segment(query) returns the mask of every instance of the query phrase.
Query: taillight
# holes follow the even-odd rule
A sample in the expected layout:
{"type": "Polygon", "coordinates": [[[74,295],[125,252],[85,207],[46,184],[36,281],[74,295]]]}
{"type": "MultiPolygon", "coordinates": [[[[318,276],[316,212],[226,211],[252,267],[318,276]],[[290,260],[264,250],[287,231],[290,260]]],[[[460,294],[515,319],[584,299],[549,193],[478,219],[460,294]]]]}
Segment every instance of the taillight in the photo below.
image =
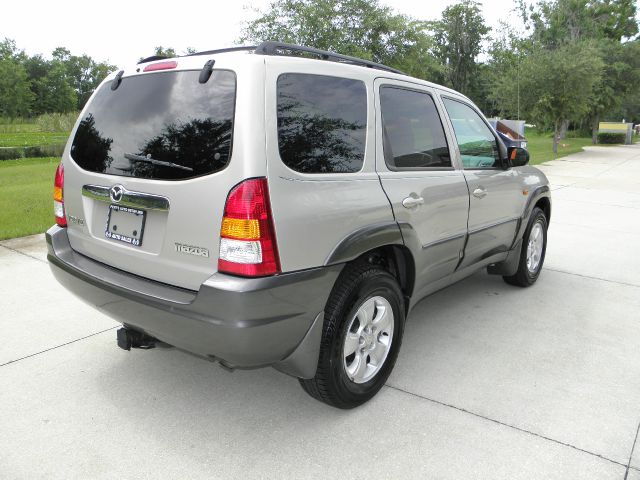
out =
{"type": "Polygon", "coordinates": [[[55,174],[53,198],[54,213],[56,224],[62,227],[66,227],[67,223],[65,215],[64,202],[64,170],[62,161],[57,168],[55,174]]]}
{"type": "Polygon", "coordinates": [[[220,235],[220,247],[218,265],[218,271],[249,277],[266,276],[280,273],[280,267],[269,197],[267,182],[265,178],[257,178],[244,181],[232,189],[227,197],[220,235]]]}

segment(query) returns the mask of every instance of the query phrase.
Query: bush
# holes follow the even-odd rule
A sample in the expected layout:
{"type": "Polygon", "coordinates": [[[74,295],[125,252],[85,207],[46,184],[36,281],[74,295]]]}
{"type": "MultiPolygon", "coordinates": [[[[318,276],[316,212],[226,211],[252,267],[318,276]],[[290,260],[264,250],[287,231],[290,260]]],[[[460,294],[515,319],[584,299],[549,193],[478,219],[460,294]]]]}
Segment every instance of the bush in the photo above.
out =
{"type": "Polygon", "coordinates": [[[47,145],[39,146],[17,147],[4,147],[0,148],[0,161],[34,157],[34,158],[53,157],[60,157],[65,149],[65,143],[60,145],[47,145]]]}
{"type": "Polygon", "coordinates": [[[627,136],[623,133],[598,133],[598,143],[605,144],[624,144],[627,136]]]}
{"type": "Polygon", "coordinates": [[[38,125],[40,131],[45,132],[67,132],[71,131],[78,116],[78,112],[71,112],[69,113],[53,113],[43,114],[37,117],[35,121],[36,125],[38,125]]]}

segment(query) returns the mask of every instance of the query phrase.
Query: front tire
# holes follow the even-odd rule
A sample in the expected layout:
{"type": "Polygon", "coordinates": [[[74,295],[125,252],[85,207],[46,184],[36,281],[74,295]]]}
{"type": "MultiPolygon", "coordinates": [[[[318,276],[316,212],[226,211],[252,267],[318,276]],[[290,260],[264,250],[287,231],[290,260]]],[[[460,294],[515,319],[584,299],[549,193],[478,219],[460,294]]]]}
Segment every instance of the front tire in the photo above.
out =
{"type": "Polygon", "coordinates": [[[361,405],[370,399],[382,388],[394,366],[401,344],[405,320],[404,298],[395,278],[380,266],[365,263],[345,267],[332,291],[326,306],[318,366],[315,377],[309,380],[301,379],[300,383],[305,391],[314,398],[337,408],[348,409],[361,405]]]}
{"type": "Polygon", "coordinates": [[[536,206],[533,210],[523,237],[523,241],[518,268],[515,274],[511,276],[504,276],[503,278],[506,283],[517,286],[526,287],[533,285],[536,281],[542,268],[546,254],[548,222],[544,212],[536,206]]]}

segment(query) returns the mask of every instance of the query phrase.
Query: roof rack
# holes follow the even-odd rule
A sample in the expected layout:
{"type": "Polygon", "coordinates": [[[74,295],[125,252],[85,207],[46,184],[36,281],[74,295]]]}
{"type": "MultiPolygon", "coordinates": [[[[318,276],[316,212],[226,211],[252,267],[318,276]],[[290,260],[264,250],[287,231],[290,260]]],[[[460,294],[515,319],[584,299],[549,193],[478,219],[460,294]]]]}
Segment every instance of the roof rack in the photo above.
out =
{"type": "Polygon", "coordinates": [[[211,54],[226,53],[238,51],[251,51],[256,49],[256,46],[243,46],[239,47],[233,47],[221,49],[204,51],[200,52],[192,53],[184,56],[188,57],[191,56],[209,55],[211,54]]]}
{"type": "MultiPolygon", "coordinates": [[[[185,57],[207,55],[240,51],[254,51],[255,54],[275,56],[285,56],[297,53],[304,53],[313,55],[322,60],[332,61],[336,62],[368,67],[404,75],[405,73],[397,69],[381,64],[355,57],[348,56],[328,51],[297,45],[273,41],[266,41],[257,46],[249,46],[235,47],[205,51],[184,55],[185,57]]],[[[144,59],[144,61],[149,61],[160,58],[149,57],[148,59],[144,59]]]]}
{"type": "Polygon", "coordinates": [[[285,52],[300,53],[305,53],[317,56],[321,59],[341,63],[345,63],[373,68],[405,75],[405,73],[401,71],[385,65],[362,59],[313,48],[273,41],[266,41],[254,48],[256,54],[267,55],[289,55],[285,52]]]}
{"type": "Polygon", "coordinates": [[[168,56],[160,55],[154,55],[144,58],[140,59],[137,63],[138,64],[146,63],[152,61],[170,58],[168,56]]]}

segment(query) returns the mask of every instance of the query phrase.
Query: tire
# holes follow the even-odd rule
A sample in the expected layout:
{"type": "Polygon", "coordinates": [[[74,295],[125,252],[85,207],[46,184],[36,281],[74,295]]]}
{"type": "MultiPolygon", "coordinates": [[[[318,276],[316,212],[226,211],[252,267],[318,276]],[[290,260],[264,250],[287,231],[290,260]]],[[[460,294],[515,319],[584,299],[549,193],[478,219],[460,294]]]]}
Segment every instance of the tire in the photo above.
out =
{"type": "Polygon", "coordinates": [[[544,261],[546,252],[548,223],[545,214],[541,209],[536,207],[533,210],[523,237],[523,242],[517,272],[511,276],[503,276],[504,281],[509,284],[522,287],[527,287],[533,285],[540,274],[544,261]],[[538,243],[542,241],[541,247],[538,243]],[[536,250],[538,254],[533,254],[536,250]]]}
{"type": "Polygon", "coordinates": [[[381,267],[367,263],[350,265],[345,268],[333,288],[326,306],[318,365],[314,379],[300,379],[301,386],[312,397],[337,408],[346,409],[357,407],[370,399],[382,388],[393,368],[401,345],[405,320],[404,298],[395,278],[381,267]],[[345,352],[355,346],[353,355],[346,356],[345,352]],[[390,322],[391,328],[383,328],[390,322]],[[389,312],[394,316],[389,319],[389,312]]]}

